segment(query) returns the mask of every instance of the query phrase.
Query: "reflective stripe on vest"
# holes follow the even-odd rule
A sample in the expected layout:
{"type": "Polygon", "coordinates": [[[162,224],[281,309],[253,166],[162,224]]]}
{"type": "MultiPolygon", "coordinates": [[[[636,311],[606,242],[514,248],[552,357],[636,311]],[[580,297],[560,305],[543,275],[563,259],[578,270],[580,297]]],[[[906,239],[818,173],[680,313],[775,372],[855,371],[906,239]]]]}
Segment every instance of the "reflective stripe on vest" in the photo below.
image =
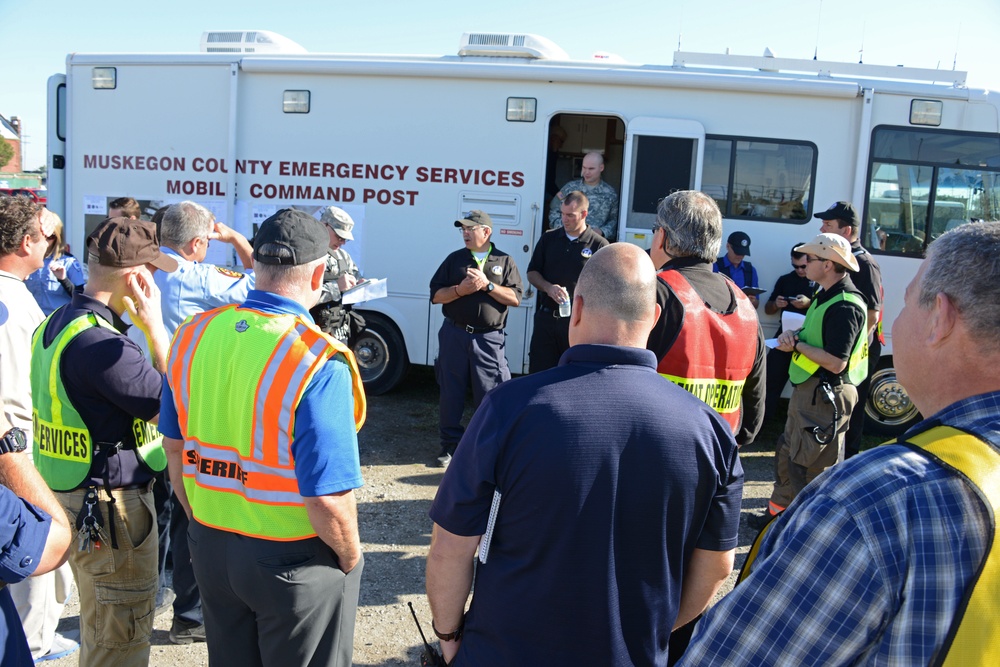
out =
{"type": "MultiPolygon", "coordinates": [[[[76,488],[89,476],[93,457],[93,439],[80,415],[67,395],[61,376],[61,357],[66,347],[83,331],[99,326],[121,335],[112,325],[92,312],[72,320],[61,330],[47,348],[44,344],[44,334],[51,321],[51,315],[35,330],[32,340],[31,377],[33,401],[33,455],[36,466],[49,487],[57,491],[68,491],[76,488]]],[[[121,443],[125,449],[136,449],[140,462],[153,473],[163,471],[167,465],[161,437],[155,426],[135,417],[132,424],[131,441],[121,443]]]]}
{"type": "Polygon", "coordinates": [[[736,434],[741,420],[740,407],[743,386],[753,367],[757,349],[757,317],[749,299],[726,278],[726,285],[737,302],[737,309],[729,314],[717,313],[709,308],[684,276],[677,270],[667,270],[658,275],[669,285],[685,310],[680,330],[673,344],[658,364],[657,372],[702,400],[719,413],[736,434]]]}
{"type": "Polygon", "coordinates": [[[349,364],[352,380],[355,425],[359,430],[365,419],[365,397],[356,363],[350,350],[303,319],[290,314],[271,314],[233,305],[194,316],[179,327],[171,348],[168,373],[184,441],[183,464],[184,485],[195,517],[202,523],[224,530],[271,540],[295,540],[315,536],[297,486],[291,445],[294,432],[295,411],[307,387],[323,363],[338,354],[349,364]]]}
{"type": "Polygon", "coordinates": [[[1000,505],[1000,454],[991,446],[977,437],[950,427],[938,426],[897,443],[912,445],[921,449],[946,467],[955,471],[979,496],[989,514],[991,533],[987,542],[987,549],[975,579],[968,587],[958,608],[940,655],[933,661],[932,665],[977,666],[990,667],[1000,664],[1000,610],[996,607],[1000,596],[1000,547],[996,540],[996,515],[1000,505]]]}
{"type": "MultiPolygon", "coordinates": [[[[1000,598],[1000,546],[996,539],[996,515],[1000,505],[1000,454],[992,446],[975,436],[947,426],[936,426],[904,440],[900,439],[889,444],[902,444],[918,449],[958,475],[978,496],[989,515],[991,533],[987,542],[987,548],[975,578],[966,589],[939,654],[930,664],[960,667],[991,667],[1000,664],[1000,612],[997,608],[997,602],[1000,598]]],[[[747,578],[758,555],[760,543],[775,523],[773,518],[755,538],[739,576],[737,584],[747,578]]]]}
{"type": "MultiPolygon", "coordinates": [[[[813,299],[806,313],[805,320],[799,334],[799,339],[807,344],[824,349],[823,332],[823,322],[826,312],[833,304],[846,301],[859,308],[864,318],[865,322],[852,349],[847,365],[845,378],[851,384],[858,386],[867,376],[868,345],[867,340],[867,303],[856,294],[841,292],[822,304],[817,306],[817,299],[813,299]]],[[[793,352],[791,363],[789,367],[789,380],[794,385],[802,384],[820,369],[820,365],[799,352],[793,352]]]]}

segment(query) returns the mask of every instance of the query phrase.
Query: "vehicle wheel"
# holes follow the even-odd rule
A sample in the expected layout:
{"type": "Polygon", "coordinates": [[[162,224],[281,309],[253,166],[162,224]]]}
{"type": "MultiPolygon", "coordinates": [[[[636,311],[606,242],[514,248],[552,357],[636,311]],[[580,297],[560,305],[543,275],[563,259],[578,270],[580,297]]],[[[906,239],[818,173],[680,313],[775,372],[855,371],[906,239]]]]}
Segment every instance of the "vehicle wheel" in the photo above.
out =
{"type": "Polygon", "coordinates": [[[365,329],[360,333],[353,347],[366,392],[370,395],[381,395],[393,389],[403,378],[408,368],[409,364],[404,342],[401,334],[395,325],[387,317],[371,312],[360,311],[366,322],[365,329]]]}
{"type": "Polygon", "coordinates": [[[872,377],[869,394],[865,403],[866,421],[866,431],[871,434],[892,437],[900,434],[920,420],[921,415],[903,387],[898,383],[891,357],[879,366],[872,377]]]}

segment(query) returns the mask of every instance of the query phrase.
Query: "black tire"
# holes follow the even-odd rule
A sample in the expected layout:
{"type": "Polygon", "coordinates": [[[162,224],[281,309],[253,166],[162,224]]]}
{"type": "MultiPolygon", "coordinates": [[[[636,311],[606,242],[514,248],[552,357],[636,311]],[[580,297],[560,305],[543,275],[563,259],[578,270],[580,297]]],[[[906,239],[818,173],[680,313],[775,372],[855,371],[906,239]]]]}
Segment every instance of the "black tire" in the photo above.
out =
{"type": "Polygon", "coordinates": [[[866,417],[865,429],[867,433],[888,437],[894,437],[902,433],[911,426],[919,422],[922,417],[903,387],[898,383],[891,357],[882,359],[872,378],[869,394],[864,406],[866,417]]]}
{"type": "Polygon", "coordinates": [[[381,395],[391,390],[401,382],[409,367],[409,363],[403,338],[395,324],[385,316],[369,311],[360,311],[366,322],[365,328],[358,336],[352,348],[355,354],[366,392],[370,395],[381,395]]]}

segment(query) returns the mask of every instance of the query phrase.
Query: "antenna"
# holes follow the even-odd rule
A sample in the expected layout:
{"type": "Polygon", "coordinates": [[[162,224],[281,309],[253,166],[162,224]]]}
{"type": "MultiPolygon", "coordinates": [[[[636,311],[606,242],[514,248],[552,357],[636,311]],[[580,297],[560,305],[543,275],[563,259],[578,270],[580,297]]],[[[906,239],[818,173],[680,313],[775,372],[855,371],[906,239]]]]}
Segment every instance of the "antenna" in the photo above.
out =
{"type": "Polygon", "coordinates": [[[953,66],[952,68],[955,72],[957,65],[957,56],[960,43],[961,27],[963,26],[959,22],[958,33],[957,31],[955,52],[953,62],[953,66]]]}
{"type": "Polygon", "coordinates": [[[683,19],[680,19],[678,27],[678,32],[677,51],[681,51],[681,44],[683,24],[683,19]]]}
{"type": "Polygon", "coordinates": [[[863,64],[863,58],[864,44],[866,33],[866,20],[863,24],[862,34],[861,47],[859,51],[859,64],[863,64]]]}
{"type": "Polygon", "coordinates": [[[814,61],[818,59],[818,46],[820,33],[822,10],[822,0],[819,0],[819,9],[817,17],[816,38],[815,37],[814,54],[813,59],[814,61]]]}

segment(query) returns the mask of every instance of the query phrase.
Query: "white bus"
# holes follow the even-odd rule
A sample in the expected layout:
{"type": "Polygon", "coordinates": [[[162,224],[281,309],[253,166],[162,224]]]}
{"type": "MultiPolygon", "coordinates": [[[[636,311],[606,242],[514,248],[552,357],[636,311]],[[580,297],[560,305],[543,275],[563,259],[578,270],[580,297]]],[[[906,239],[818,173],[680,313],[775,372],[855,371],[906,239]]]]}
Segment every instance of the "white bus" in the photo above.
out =
{"type": "MultiPolygon", "coordinates": [[[[918,417],[892,370],[891,324],[926,246],[947,229],[976,218],[996,218],[1000,197],[1000,95],[965,87],[965,72],[677,52],[669,65],[628,64],[611,57],[575,62],[545,38],[522,34],[466,33],[454,56],[308,54],[295,44],[262,31],[206,32],[200,54],[71,54],[65,72],[49,79],[49,206],[64,218],[72,248],[81,248],[86,234],[103,218],[110,198],[130,195],[150,207],[190,198],[209,206],[219,219],[252,236],[254,225],[281,206],[297,206],[313,212],[335,203],[357,220],[356,241],[346,246],[368,276],[388,278],[389,296],[361,306],[370,330],[356,348],[370,392],[385,392],[400,381],[409,364],[433,364],[442,314],[429,303],[429,278],[445,255],[461,245],[452,222],[472,208],[486,209],[495,222],[494,242],[525,272],[532,248],[543,231],[553,187],[577,176],[584,153],[597,150],[605,156],[604,178],[621,192],[619,239],[648,247],[657,200],[677,189],[701,189],[719,201],[727,234],[739,229],[752,236],[752,260],[766,289],[788,270],[791,245],[811,239],[820,225],[811,216],[838,200],[851,200],[864,214],[863,240],[881,264],[885,286],[885,349],[867,409],[876,431],[891,433],[918,417]]],[[[507,353],[512,371],[525,371],[535,296],[530,288],[509,315],[507,353]]],[[[766,335],[777,325],[760,311],[766,335]]]]}

